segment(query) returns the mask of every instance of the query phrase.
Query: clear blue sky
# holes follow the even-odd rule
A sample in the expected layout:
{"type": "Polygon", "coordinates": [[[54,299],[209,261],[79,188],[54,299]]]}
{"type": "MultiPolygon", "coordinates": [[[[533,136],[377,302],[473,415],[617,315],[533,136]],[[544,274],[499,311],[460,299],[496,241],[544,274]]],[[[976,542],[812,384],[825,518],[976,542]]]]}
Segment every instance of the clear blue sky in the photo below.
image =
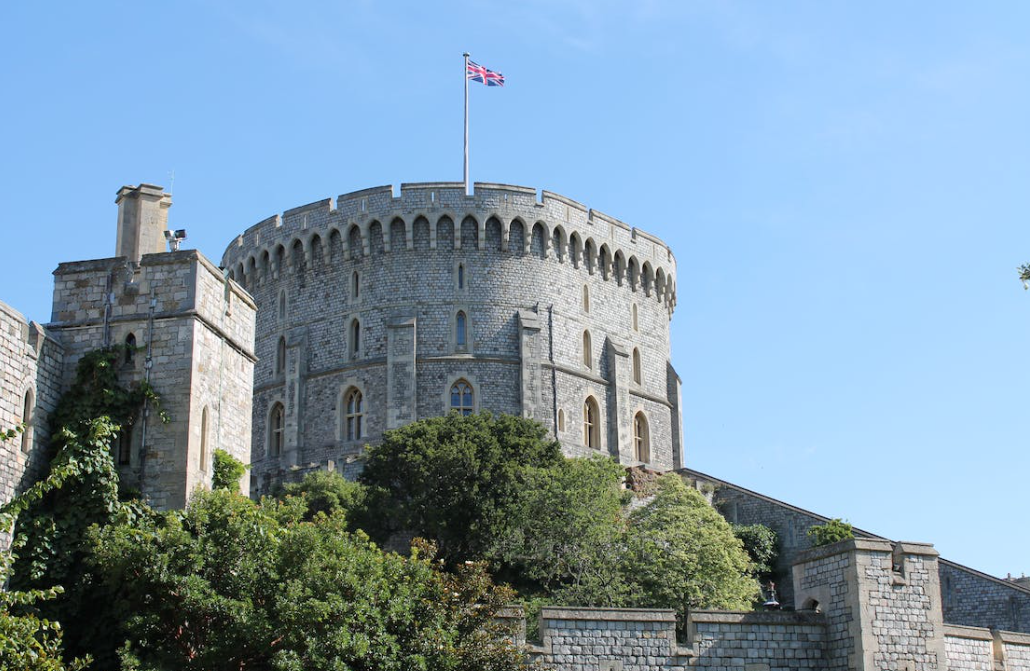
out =
{"type": "Polygon", "coordinates": [[[503,90],[472,85],[472,178],[550,189],[661,236],[678,258],[678,306],[673,323],[673,356],[684,385],[688,465],[892,538],[934,542],[944,556],[994,574],[1029,572],[1030,294],[1019,287],[1015,266],[1030,259],[1030,4],[1022,2],[745,2],[698,0],[467,2],[185,2],[5,3],[0,7],[0,189],[4,260],[0,267],[0,298],[39,322],[48,320],[53,268],[61,261],[111,256],[114,248],[115,191],[124,184],[175,180],[172,224],[189,230],[189,243],[216,260],[236,233],[283,209],[377,184],[461,179],[462,51],[508,77],[503,90]]]}

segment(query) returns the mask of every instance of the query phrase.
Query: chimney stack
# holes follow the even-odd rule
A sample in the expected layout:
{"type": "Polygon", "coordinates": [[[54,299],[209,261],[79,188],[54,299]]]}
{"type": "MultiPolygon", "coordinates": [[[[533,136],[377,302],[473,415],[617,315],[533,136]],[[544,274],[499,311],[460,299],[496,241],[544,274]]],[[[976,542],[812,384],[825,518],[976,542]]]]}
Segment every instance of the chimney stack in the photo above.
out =
{"type": "Polygon", "coordinates": [[[124,186],[118,191],[116,201],[118,208],[116,255],[125,257],[138,265],[143,254],[160,253],[166,251],[165,231],[167,230],[168,210],[172,203],[170,194],[164,193],[163,187],[142,183],[138,186],[124,186]]]}

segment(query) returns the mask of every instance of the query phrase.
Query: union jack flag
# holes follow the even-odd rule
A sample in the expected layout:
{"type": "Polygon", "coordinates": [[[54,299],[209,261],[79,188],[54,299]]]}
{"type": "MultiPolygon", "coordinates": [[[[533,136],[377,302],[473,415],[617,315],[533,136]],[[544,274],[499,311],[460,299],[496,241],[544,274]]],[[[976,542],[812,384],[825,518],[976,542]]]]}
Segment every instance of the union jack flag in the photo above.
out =
{"type": "Polygon", "coordinates": [[[468,61],[467,68],[467,79],[491,86],[504,86],[504,76],[500,73],[492,71],[471,61],[468,61]]]}

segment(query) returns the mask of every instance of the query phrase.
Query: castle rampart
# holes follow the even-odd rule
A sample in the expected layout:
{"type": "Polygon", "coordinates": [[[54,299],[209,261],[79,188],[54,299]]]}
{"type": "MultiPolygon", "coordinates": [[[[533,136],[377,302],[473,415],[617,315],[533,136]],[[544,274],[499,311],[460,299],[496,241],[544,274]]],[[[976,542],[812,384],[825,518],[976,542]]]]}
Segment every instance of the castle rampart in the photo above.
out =
{"type": "Polygon", "coordinates": [[[259,491],[297,470],[352,463],[366,442],[376,442],[384,430],[454,409],[508,413],[538,419],[560,439],[569,455],[608,453],[627,465],[644,463],[662,470],[679,466],[682,443],[678,380],[669,360],[669,321],[675,305],[675,261],[668,247],[657,238],[561,196],[523,187],[479,183],[472,197],[458,183],[430,183],[375,187],[291,209],[249,228],[224,252],[223,265],[253,296],[258,307],[254,412],[254,476],[259,491]]]}

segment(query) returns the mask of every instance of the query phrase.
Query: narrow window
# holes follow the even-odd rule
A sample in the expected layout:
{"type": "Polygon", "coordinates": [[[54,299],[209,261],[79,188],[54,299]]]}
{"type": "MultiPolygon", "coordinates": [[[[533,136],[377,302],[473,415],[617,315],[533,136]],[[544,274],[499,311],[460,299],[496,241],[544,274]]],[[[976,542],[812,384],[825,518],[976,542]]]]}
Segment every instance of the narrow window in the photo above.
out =
{"type": "Polygon", "coordinates": [[[345,419],[345,435],[347,441],[353,441],[362,438],[363,410],[363,397],[359,389],[353,388],[345,395],[344,401],[345,419]]]}
{"type": "Polygon", "coordinates": [[[360,347],[361,329],[359,319],[353,319],[350,326],[350,357],[353,359],[358,357],[361,351],[360,347]]]}
{"type": "Polygon", "coordinates": [[[132,425],[126,425],[122,427],[118,440],[118,444],[117,461],[118,465],[129,465],[131,462],[131,455],[133,438],[132,425]]]}
{"type": "Polygon", "coordinates": [[[643,412],[638,412],[634,418],[634,442],[636,459],[641,462],[647,463],[650,461],[649,442],[649,430],[646,418],[643,412]]]}
{"type": "Polygon", "coordinates": [[[464,290],[465,286],[465,273],[464,264],[459,263],[457,273],[457,282],[459,290],[464,290]]]}
{"type": "Polygon", "coordinates": [[[558,432],[565,432],[565,417],[563,409],[559,409],[558,414],[558,432]]]}
{"type": "Polygon", "coordinates": [[[634,348],[632,358],[632,369],[634,382],[639,385],[642,383],[641,360],[640,352],[638,348],[634,348]]]}
{"type": "Polygon", "coordinates": [[[209,447],[209,440],[208,436],[209,430],[209,412],[206,406],[202,409],[201,424],[200,462],[200,470],[205,473],[208,471],[209,447]]]}
{"type": "Polygon", "coordinates": [[[125,342],[124,363],[128,365],[133,365],[135,361],[135,357],[137,349],[137,343],[135,335],[130,332],[126,337],[125,342]]]}
{"type": "Polygon", "coordinates": [[[474,401],[473,390],[471,386],[466,380],[462,379],[453,384],[450,391],[451,401],[451,409],[457,411],[466,416],[472,414],[474,410],[474,401]]]}
{"type": "Polygon", "coordinates": [[[275,361],[275,375],[284,375],[286,364],[286,344],[285,337],[280,337],[277,345],[275,361]]]}
{"type": "Polygon", "coordinates": [[[591,337],[589,331],[584,331],[583,336],[583,348],[582,353],[584,366],[588,369],[592,368],[592,356],[591,352],[592,348],[591,343],[591,337]]]}
{"type": "Polygon", "coordinates": [[[638,311],[637,306],[634,302],[631,307],[631,311],[632,327],[634,331],[639,331],[638,320],[638,311]]]}
{"type": "Polygon", "coordinates": [[[463,349],[467,347],[467,319],[465,314],[463,311],[459,311],[456,316],[455,335],[456,348],[463,349]]]}
{"type": "Polygon", "coordinates": [[[34,431],[33,424],[34,426],[34,399],[32,390],[27,390],[24,397],[22,420],[24,426],[21,438],[21,449],[23,453],[27,454],[31,451],[34,431]]]}
{"type": "Polygon", "coordinates": [[[357,301],[360,297],[360,276],[358,271],[354,271],[352,275],[351,288],[352,301],[357,301]]]}
{"type": "Polygon", "coordinates": [[[281,321],[285,321],[286,317],[286,290],[281,290],[279,294],[278,315],[278,319],[281,321]]]}
{"type": "Polygon", "coordinates": [[[276,403],[273,407],[270,416],[269,422],[268,453],[270,456],[277,457],[281,455],[284,443],[284,409],[282,403],[276,403]]]}
{"type": "Polygon", "coordinates": [[[599,410],[596,400],[591,396],[586,399],[583,410],[583,435],[584,445],[591,448],[599,449],[600,445],[599,420],[599,410]]]}
{"type": "Polygon", "coordinates": [[[589,313],[590,309],[590,304],[589,289],[587,285],[584,285],[582,291],[582,308],[584,312],[589,313]]]}

